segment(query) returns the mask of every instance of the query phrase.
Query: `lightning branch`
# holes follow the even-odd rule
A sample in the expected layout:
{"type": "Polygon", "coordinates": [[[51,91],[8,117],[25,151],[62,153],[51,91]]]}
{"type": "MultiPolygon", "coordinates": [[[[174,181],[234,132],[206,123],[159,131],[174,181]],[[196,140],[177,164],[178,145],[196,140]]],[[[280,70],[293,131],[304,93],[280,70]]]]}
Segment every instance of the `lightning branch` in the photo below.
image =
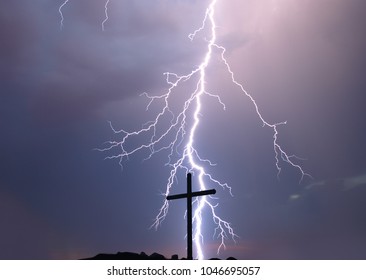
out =
{"type": "MultiPolygon", "coordinates": [[[[148,151],[147,159],[163,151],[168,151],[167,164],[170,170],[166,183],[164,196],[167,197],[176,184],[178,172],[193,172],[198,179],[198,186],[201,191],[208,189],[206,184],[218,186],[227,190],[232,196],[232,188],[226,183],[220,181],[207,171],[209,165],[214,165],[207,159],[202,158],[196,147],[197,138],[196,133],[200,126],[201,111],[203,106],[202,97],[207,96],[216,99],[225,110],[225,106],[219,95],[208,92],[206,86],[206,71],[216,50],[230,75],[232,83],[236,85],[241,93],[245,95],[251,102],[264,127],[268,127],[273,133],[273,148],[278,177],[281,171],[280,162],[284,162],[298,170],[300,175],[300,181],[306,176],[311,176],[292,160],[296,156],[287,154],[278,142],[278,126],[286,124],[286,122],[272,123],[265,120],[255,100],[235,78],[234,73],[225,57],[225,48],[217,43],[215,16],[215,11],[218,0],[212,0],[206,10],[201,26],[187,36],[192,42],[198,33],[209,30],[209,39],[206,39],[206,51],[199,65],[189,73],[183,74],[168,72],[164,73],[168,87],[167,91],[160,95],[151,95],[147,93],[142,94],[148,101],[146,110],[156,104],[161,106],[160,110],[152,120],[144,124],[141,129],[130,131],[122,129],[116,130],[110,122],[111,130],[120,137],[120,141],[107,141],[105,147],[97,150],[105,152],[112,150],[113,154],[106,159],[117,159],[122,167],[125,160],[139,152],[148,151]],[[179,110],[175,109],[172,101],[181,86],[188,81],[194,81],[194,87],[179,110]],[[145,138],[143,144],[131,147],[130,142],[139,137],[145,138]],[[115,153],[116,148],[119,152],[115,153]]],[[[213,234],[219,241],[217,253],[226,247],[228,239],[235,241],[237,236],[229,222],[220,217],[217,211],[218,205],[210,196],[197,197],[193,202],[194,208],[193,221],[194,227],[193,239],[196,250],[196,258],[204,260],[203,243],[203,213],[206,212],[211,215],[211,220],[215,227],[213,234]]],[[[157,229],[168,215],[169,203],[164,197],[164,201],[156,216],[152,226],[157,229]]],[[[108,13],[108,7],[110,0],[106,0],[104,7],[104,19],[102,23],[102,30],[105,31],[105,25],[109,18],[108,13]]],[[[62,29],[64,21],[63,8],[70,0],[66,0],[59,6],[60,22],[60,29],[62,29]]]]}

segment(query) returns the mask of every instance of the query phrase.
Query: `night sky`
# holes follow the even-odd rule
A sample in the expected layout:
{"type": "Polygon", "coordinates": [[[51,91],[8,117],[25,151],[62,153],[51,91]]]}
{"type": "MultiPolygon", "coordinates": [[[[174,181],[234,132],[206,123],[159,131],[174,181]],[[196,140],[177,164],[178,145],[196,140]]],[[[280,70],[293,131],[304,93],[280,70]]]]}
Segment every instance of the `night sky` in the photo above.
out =
{"type": "MultiPolygon", "coordinates": [[[[97,151],[107,140],[120,140],[121,135],[115,135],[107,122],[111,120],[116,129],[137,130],[154,115],[155,109],[145,110],[148,101],[139,94],[146,92],[155,95],[164,93],[167,88],[163,72],[187,73],[199,65],[206,50],[204,33],[191,42],[187,35],[200,25],[209,1],[185,0],[110,0],[109,19],[103,32],[101,26],[104,16],[104,0],[71,0],[63,8],[64,26],[61,31],[58,9],[63,0],[0,1],[0,74],[0,259],[74,259],[90,257],[100,253],[112,253],[123,251],[185,255],[185,237],[184,201],[171,202],[169,215],[157,231],[150,227],[164,199],[162,195],[170,169],[166,166],[167,154],[163,152],[144,162],[145,152],[138,153],[125,162],[122,170],[117,160],[104,160],[110,154],[97,151]]],[[[226,250],[221,251],[220,258],[231,256],[242,259],[366,259],[366,111],[366,31],[366,2],[362,0],[220,0],[216,12],[218,42],[227,48],[226,56],[238,80],[256,100],[265,119],[273,123],[287,121],[287,125],[279,127],[279,142],[288,153],[296,155],[306,160],[296,160],[313,178],[306,177],[300,184],[301,173],[282,162],[282,171],[278,180],[271,131],[260,122],[250,101],[231,82],[216,52],[207,74],[207,85],[210,91],[220,95],[226,106],[226,111],[212,97],[205,100],[196,142],[202,156],[218,164],[210,169],[214,176],[232,186],[233,196],[218,188],[218,213],[230,222],[239,238],[234,242],[228,239],[226,250]]],[[[215,257],[219,240],[214,238],[209,216],[204,214],[205,250],[206,257],[215,257]]],[[[185,191],[185,180],[183,175],[179,177],[173,193],[185,191]]]]}

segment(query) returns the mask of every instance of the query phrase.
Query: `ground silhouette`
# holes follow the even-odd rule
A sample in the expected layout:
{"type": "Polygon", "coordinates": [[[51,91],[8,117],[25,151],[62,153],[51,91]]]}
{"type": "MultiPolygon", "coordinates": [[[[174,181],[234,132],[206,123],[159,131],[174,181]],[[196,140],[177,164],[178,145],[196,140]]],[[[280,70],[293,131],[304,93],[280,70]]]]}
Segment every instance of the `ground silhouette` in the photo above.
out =
{"type": "MultiPolygon", "coordinates": [[[[129,252],[118,252],[114,254],[103,253],[95,255],[97,256],[81,259],[84,260],[179,260],[179,258],[177,254],[172,255],[171,258],[167,258],[163,255],[158,253],[153,253],[150,255],[148,255],[144,252],[139,253],[129,252]]],[[[230,257],[226,259],[229,260],[236,260],[235,258],[231,257],[230,257]]],[[[221,260],[218,258],[212,258],[209,260],[221,260]]],[[[181,258],[181,260],[185,260],[187,258],[181,258]]]]}

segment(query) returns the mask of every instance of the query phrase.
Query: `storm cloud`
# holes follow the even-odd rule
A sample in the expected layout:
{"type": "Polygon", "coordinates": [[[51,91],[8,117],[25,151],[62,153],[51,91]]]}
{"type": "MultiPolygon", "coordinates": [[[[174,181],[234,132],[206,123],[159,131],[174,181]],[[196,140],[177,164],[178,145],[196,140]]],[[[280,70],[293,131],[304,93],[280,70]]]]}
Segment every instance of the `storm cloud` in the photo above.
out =
{"type": "MultiPolygon", "coordinates": [[[[59,1],[30,0],[0,2],[1,61],[0,66],[0,225],[0,259],[71,259],[87,257],[103,252],[128,251],[184,255],[184,205],[177,202],[158,231],[148,230],[163,199],[161,195],[168,170],[164,165],[167,159],[158,155],[143,164],[140,157],[129,159],[122,172],[117,161],[104,161],[105,155],[94,150],[110,139],[119,138],[109,129],[108,120],[120,128],[137,129],[153,114],[145,110],[147,103],[140,93],[162,94],[167,88],[163,72],[187,73],[198,65],[205,50],[204,34],[191,42],[187,35],[200,25],[209,1],[110,1],[109,18],[103,33],[101,26],[104,16],[104,1],[71,1],[63,8],[64,26],[60,31],[59,1]]],[[[307,0],[303,1],[275,0],[255,1],[232,0],[218,2],[217,19],[218,42],[227,48],[226,56],[234,71],[235,76],[256,99],[264,117],[274,123],[287,120],[287,125],[281,126],[279,139],[286,151],[306,159],[299,162],[315,179],[306,178],[299,185],[300,173],[284,164],[278,181],[271,136],[256,117],[252,104],[232,85],[223,65],[216,56],[209,71],[208,88],[221,96],[227,107],[225,111],[211,99],[203,112],[199,143],[203,154],[218,165],[212,168],[217,177],[233,186],[234,198],[220,190],[220,214],[231,222],[240,237],[236,243],[228,243],[228,248],[220,257],[271,259],[364,259],[366,255],[365,194],[366,152],[365,104],[366,74],[365,2],[361,0],[307,0]]],[[[208,226],[207,255],[215,257],[218,240],[210,238],[211,232],[208,226]]]]}

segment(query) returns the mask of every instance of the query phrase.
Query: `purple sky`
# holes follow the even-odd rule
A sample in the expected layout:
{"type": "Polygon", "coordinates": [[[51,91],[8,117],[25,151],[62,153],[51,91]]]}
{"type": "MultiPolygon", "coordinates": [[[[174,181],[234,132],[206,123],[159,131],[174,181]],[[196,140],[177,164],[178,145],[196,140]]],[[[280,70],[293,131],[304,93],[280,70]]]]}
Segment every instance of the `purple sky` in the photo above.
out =
{"type": "MultiPolygon", "coordinates": [[[[155,155],[150,161],[142,162],[143,153],[129,159],[122,172],[117,161],[104,160],[105,154],[93,150],[109,139],[118,139],[107,124],[110,120],[118,128],[137,129],[153,115],[154,111],[146,112],[147,100],[139,96],[143,92],[161,95],[167,88],[163,75],[166,71],[187,73],[199,64],[205,51],[203,36],[192,42],[186,36],[201,24],[208,1],[148,0],[132,1],[110,0],[109,19],[103,32],[100,27],[104,17],[104,0],[71,0],[63,9],[64,27],[61,32],[58,9],[63,1],[21,0],[0,2],[1,61],[0,66],[0,259],[73,259],[123,251],[185,255],[185,240],[184,201],[172,204],[167,218],[157,232],[149,229],[162,202],[161,196],[169,171],[164,165],[167,159],[165,154],[155,155]]],[[[218,42],[227,48],[227,58],[239,81],[257,101],[265,118],[273,123],[288,120],[287,125],[280,127],[279,141],[288,152],[307,159],[299,162],[315,179],[307,178],[299,185],[300,173],[286,165],[277,181],[271,131],[262,127],[250,101],[231,84],[225,69],[216,55],[208,72],[208,88],[221,96],[227,107],[225,111],[213,100],[208,99],[203,111],[197,142],[202,155],[218,164],[212,170],[217,178],[230,184],[234,197],[220,190],[218,213],[232,224],[239,238],[236,243],[228,241],[226,250],[219,257],[233,256],[240,259],[366,259],[366,148],[365,100],[366,80],[366,47],[365,18],[366,2],[361,0],[262,0],[220,0],[217,8],[218,42]]],[[[218,241],[212,238],[211,228],[207,225],[205,244],[206,257],[215,257],[218,241]]],[[[184,178],[178,187],[184,189],[184,178]]]]}

